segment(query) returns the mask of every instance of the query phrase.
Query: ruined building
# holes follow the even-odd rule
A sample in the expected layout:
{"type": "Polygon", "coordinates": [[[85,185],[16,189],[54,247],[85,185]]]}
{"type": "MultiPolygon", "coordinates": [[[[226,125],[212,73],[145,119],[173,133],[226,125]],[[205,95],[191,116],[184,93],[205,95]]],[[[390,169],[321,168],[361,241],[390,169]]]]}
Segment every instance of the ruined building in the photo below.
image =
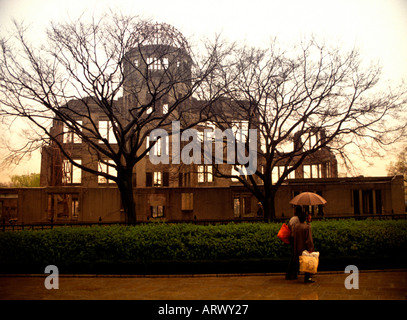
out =
{"type": "MultiPolygon", "coordinates": [[[[210,103],[186,95],[191,86],[191,75],[192,61],[188,53],[186,41],[180,33],[168,25],[156,25],[151,27],[151,36],[147,42],[129,51],[123,64],[124,75],[123,96],[113,102],[114,119],[97,106],[93,97],[69,101],[61,112],[72,120],[72,126],[79,126],[83,135],[74,134],[68,125],[55,119],[51,130],[55,140],[42,150],[41,173],[41,189],[26,191],[25,199],[37,204],[19,217],[19,221],[125,221],[120,198],[116,184],[105,177],[80,169],[67,160],[67,155],[80,165],[85,165],[97,171],[115,175],[114,167],[109,165],[111,161],[95,148],[90,148],[84,140],[91,139],[100,143],[100,148],[110,147],[117,148],[113,127],[119,119],[123,126],[138,113],[146,117],[156,117],[155,121],[146,124],[139,134],[146,134],[146,138],[138,153],[142,153],[150,147],[148,133],[165,115],[168,121],[159,125],[170,130],[170,122],[175,121],[186,127],[193,123],[204,109],[208,107],[208,114],[221,111],[234,117],[233,112],[227,109],[220,99],[210,103]],[[158,88],[170,80],[172,88],[163,94],[159,90],[153,91],[160,96],[150,105],[152,91],[150,85],[158,88]],[[188,97],[178,103],[178,98],[184,94],[188,97]],[[143,107],[148,108],[140,112],[143,107]]],[[[214,220],[257,217],[258,202],[237,180],[217,176],[211,164],[174,164],[172,157],[168,163],[152,164],[149,157],[150,151],[159,156],[163,153],[162,146],[167,148],[171,158],[174,137],[170,135],[152,148],[134,167],[132,178],[135,192],[137,219],[142,222],[155,218],[178,220],[210,219],[214,220]]],[[[344,179],[339,179],[336,157],[327,149],[322,149],[307,158],[297,170],[290,175],[276,198],[276,208],[279,215],[291,216],[292,212],[288,203],[295,192],[306,191],[320,192],[329,202],[324,211],[324,215],[389,213],[402,210],[390,200],[398,186],[398,180],[383,179],[379,181],[358,179],[348,179],[346,185],[344,179]],[[336,194],[341,196],[340,206],[333,206],[336,194]]],[[[216,128],[210,120],[198,122],[192,127],[199,132],[200,142],[209,129],[216,128]]],[[[307,132],[311,136],[310,143],[324,140],[324,131],[307,132]]],[[[244,131],[248,129],[246,119],[232,119],[236,127],[244,131]]],[[[233,174],[233,164],[221,164],[221,171],[233,174]]],[[[276,165],[272,179],[278,179],[282,170],[276,165]]],[[[294,144],[302,140],[299,133],[294,139],[294,144]]],[[[187,142],[181,141],[181,148],[187,142]]],[[[261,169],[261,161],[256,165],[261,169]]],[[[21,202],[20,207],[27,206],[21,202]]]]}

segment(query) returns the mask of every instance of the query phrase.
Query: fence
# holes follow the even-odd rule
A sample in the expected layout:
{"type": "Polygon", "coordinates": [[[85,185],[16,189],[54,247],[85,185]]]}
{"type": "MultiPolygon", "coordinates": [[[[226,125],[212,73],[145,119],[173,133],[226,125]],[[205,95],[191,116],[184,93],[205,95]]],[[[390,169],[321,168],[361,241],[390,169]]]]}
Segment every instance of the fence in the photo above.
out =
{"type": "MultiPolygon", "coordinates": [[[[125,226],[130,225],[124,222],[100,222],[64,222],[44,223],[22,224],[15,224],[11,223],[7,224],[0,224],[0,230],[4,232],[7,231],[36,230],[47,230],[60,227],[87,227],[100,226],[121,225],[125,226]]],[[[167,220],[157,220],[145,222],[145,221],[137,223],[134,225],[161,223],[191,223],[199,225],[212,225],[217,224],[240,223],[264,222],[263,218],[251,218],[227,220],[173,220],[175,221],[167,220]]],[[[371,219],[378,220],[407,220],[407,214],[391,214],[389,215],[367,215],[345,216],[334,216],[320,217],[316,216],[312,218],[313,221],[334,220],[352,219],[359,220],[371,219]]],[[[270,221],[279,223],[286,222],[289,218],[277,218],[270,221]]]]}

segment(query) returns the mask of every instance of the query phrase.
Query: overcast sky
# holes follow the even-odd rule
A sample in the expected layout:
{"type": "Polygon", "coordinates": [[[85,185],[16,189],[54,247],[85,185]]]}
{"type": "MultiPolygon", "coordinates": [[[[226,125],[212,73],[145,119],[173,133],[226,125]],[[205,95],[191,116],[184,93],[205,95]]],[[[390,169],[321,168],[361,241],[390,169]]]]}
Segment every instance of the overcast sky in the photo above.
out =
{"type": "MultiPolygon", "coordinates": [[[[30,25],[33,37],[40,37],[51,20],[58,21],[76,18],[84,12],[86,16],[99,15],[111,9],[120,11],[125,14],[133,14],[159,22],[169,23],[179,30],[187,38],[197,41],[204,36],[212,37],[218,32],[231,41],[244,41],[251,45],[258,46],[265,45],[274,36],[281,42],[292,43],[314,35],[320,39],[347,47],[357,46],[367,61],[378,61],[383,69],[383,78],[398,83],[403,79],[407,80],[407,0],[249,0],[210,0],[202,1],[180,0],[65,0],[0,0],[0,31],[10,28],[11,19],[23,20],[30,25]]],[[[19,174],[39,171],[39,159],[34,159],[28,164],[0,174],[0,181],[4,181],[9,174],[19,174]]],[[[371,175],[386,175],[386,162],[376,161],[373,167],[361,166],[360,174],[371,175]]]]}

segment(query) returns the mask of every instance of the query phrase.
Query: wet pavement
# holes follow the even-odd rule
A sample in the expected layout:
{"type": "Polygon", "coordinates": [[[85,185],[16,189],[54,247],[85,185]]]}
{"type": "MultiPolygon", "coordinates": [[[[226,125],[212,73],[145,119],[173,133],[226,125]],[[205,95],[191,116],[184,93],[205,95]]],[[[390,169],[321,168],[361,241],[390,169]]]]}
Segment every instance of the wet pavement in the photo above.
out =
{"type": "Polygon", "coordinates": [[[315,283],[304,284],[302,275],[296,280],[285,280],[285,275],[281,273],[261,274],[239,274],[217,275],[212,274],[188,275],[135,276],[131,275],[59,275],[58,283],[47,278],[48,274],[38,275],[0,275],[0,300],[407,300],[407,270],[378,270],[374,271],[359,271],[357,280],[355,273],[335,272],[321,272],[314,276],[315,283]],[[58,285],[58,289],[46,289],[45,283],[58,285]]]}

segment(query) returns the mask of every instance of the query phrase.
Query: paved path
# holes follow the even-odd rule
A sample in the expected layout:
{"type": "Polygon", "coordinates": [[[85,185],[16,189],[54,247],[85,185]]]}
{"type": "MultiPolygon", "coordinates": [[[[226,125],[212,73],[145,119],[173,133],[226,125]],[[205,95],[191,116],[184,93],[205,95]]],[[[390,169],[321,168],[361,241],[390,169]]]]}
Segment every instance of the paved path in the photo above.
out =
{"type": "Polygon", "coordinates": [[[350,275],[343,272],[320,272],[315,277],[315,283],[304,285],[302,276],[297,280],[284,280],[284,274],[232,275],[138,276],[122,276],[60,275],[58,283],[59,289],[46,290],[44,283],[48,274],[40,275],[0,275],[0,300],[145,300],[389,300],[407,300],[407,270],[387,270],[383,271],[359,271],[359,289],[346,289],[345,280],[350,275]]]}

